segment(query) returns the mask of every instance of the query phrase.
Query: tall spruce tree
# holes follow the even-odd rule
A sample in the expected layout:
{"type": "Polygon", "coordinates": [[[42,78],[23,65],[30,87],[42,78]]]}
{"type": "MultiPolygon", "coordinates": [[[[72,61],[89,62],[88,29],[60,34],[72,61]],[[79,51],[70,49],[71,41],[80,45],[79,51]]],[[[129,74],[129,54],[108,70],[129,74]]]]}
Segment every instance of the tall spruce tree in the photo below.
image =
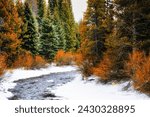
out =
{"type": "Polygon", "coordinates": [[[0,53],[7,53],[9,57],[8,60],[8,65],[11,65],[12,61],[15,59],[15,55],[19,52],[20,48],[20,41],[19,39],[21,31],[20,28],[22,23],[21,19],[20,19],[16,8],[12,0],[0,0],[0,53]]]}
{"type": "Polygon", "coordinates": [[[63,23],[60,18],[59,13],[58,0],[49,0],[48,4],[49,2],[49,10],[51,11],[49,11],[52,18],[53,18],[55,27],[55,34],[58,35],[59,41],[59,49],[67,50],[66,49],[66,45],[65,32],[63,27],[63,23]]]}
{"type": "Polygon", "coordinates": [[[39,48],[40,48],[39,45],[40,47],[39,37],[37,25],[36,20],[28,3],[26,2],[25,1],[24,8],[24,15],[25,19],[24,24],[25,22],[23,33],[22,42],[23,42],[22,44],[22,48],[29,51],[33,54],[38,54],[39,48]]]}
{"type": "Polygon", "coordinates": [[[52,60],[56,53],[58,49],[59,42],[58,35],[54,34],[56,33],[55,30],[55,25],[53,25],[54,23],[53,19],[52,19],[49,17],[45,17],[43,20],[42,27],[42,31],[40,39],[41,39],[41,44],[42,46],[40,54],[42,55],[47,59],[52,60]]]}
{"type": "Polygon", "coordinates": [[[47,11],[47,15],[48,16],[44,17],[42,24],[41,36],[40,37],[42,47],[41,50],[40,54],[44,56],[47,59],[52,60],[54,57],[56,53],[60,48],[60,44],[62,40],[59,40],[63,37],[60,37],[60,36],[62,32],[60,32],[61,30],[59,27],[58,22],[55,18],[53,13],[53,16],[50,9],[50,0],[49,2],[47,11]]]}
{"type": "Polygon", "coordinates": [[[21,46],[23,43],[22,39],[23,37],[25,29],[26,31],[25,18],[24,5],[22,1],[21,0],[17,0],[16,2],[16,6],[18,13],[19,17],[22,21],[23,22],[19,25],[21,25],[20,30],[21,28],[21,33],[19,38],[21,41],[21,46]]]}
{"type": "Polygon", "coordinates": [[[49,5],[50,14],[53,19],[55,23],[54,24],[56,28],[56,32],[54,32],[58,34],[56,35],[59,35],[59,41],[60,39],[59,43],[60,41],[59,45],[59,49],[67,50],[66,49],[66,42],[65,33],[63,25],[63,23],[60,18],[59,13],[58,0],[50,0],[48,1],[49,5]]]}
{"type": "Polygon", "coordinates": [[[74,50],[77,43],[76,34],[76,30],[75,23],[73,15],[71,1],[69,0],[58,0],[58,5],[59,15],[61,22],[63,22],[63,24],[62,24],[65,32],[66,46],[66,50],[74,50]]]}
{"type": "Polygon", "coordinates": [[[45,17],[46,13],[46,1],[44,0],[37,0],[38,10],[38,17],[42,19],[43,18],[45,17]]]}
{"type": "Polygon", "coordinates": [[[46,1],[44,0],[37,0],[38,9],[38,13],[37,18],[39,26],[39,33],[41,31],[41,27],[43,18],[46,17],[46,1]]]}
{"type": "Polygon", "coordinates": [[[115,2],[117,5],[117,10],[121,12],[117,12],[118,16],[117,18],[119,23],[118,26],[118,33],[120,36],[121,37],[127,37],[133,44],[133,46],[139,46],[140,43],[144,44],[145,42],[146,46],[150,45],[150,20],[149,16],[150,14],[150,10],[149,5],[150,7],[150,1],[148,0],[142,1],[144,0],[116,0],[115,2]]]}
{"type": "Polygon", "coordinates": [[[85,27],[84,32],[82,32],[86,34],[84,34],[84,38],[88,39],[95,42],[94,46],[91,51],[96,58],[95,57],[93,61],[95,65],[98,62],[102,56],[103,52],[105,49],[105,48],[104,44],[107,32],[107,26],[104,25],[104,23],[106,20],[106,14],[107,9],[105,0],[88,0],[88,4],[87,11],[86,10],[82,25],[85,27]]]}

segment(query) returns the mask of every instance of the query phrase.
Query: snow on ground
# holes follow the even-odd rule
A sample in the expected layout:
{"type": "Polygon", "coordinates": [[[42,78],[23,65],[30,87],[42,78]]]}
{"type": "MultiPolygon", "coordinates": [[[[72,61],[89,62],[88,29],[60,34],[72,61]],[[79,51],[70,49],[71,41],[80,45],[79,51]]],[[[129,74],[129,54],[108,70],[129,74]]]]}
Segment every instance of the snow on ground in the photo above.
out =
{"type": "MultiPolygon", "coordinates": [[[[106,99],[113,100],[127,100],[144,99],[150,99],[149,97],[144,94],[139,93],[132,88],[132,87],[127,91],[122,91],[123,87],[127,85],[128,83],[129,82],[125,82],[120,84],[114,84],[104,85],[100,83],[97,83],[96,80],[84,81],[82,80],[82,76],[79,72],[74,80],[62,86],[61,85],[59,86],[54,90],[51,92],[53,93],[57,96],[62,97],[65,101],[65,99],[76,100],[96,99],[97,100],[103,99],[108,100],[106,99]]],[[[73,71],[79,69],[75,66],[66,66],[58,67],[54,65],[50,65],[46,68],[44,68],[37,70],[26,70],[22,68],[23,69],[16,69],[11,71],[7,71],[6,73],[0,81],[0,99],[3,100],[13,96],[13,94],[7,90],[13,88],[17,85],[13,82],[21,79],[23,79],[45,75],[52,73],[64,72],[73,71]]],[[[90,77],[90,79],[95,79],[95,77],[90,77]]],[[[52,82],[52,80],[47,81],[50,82],[52,82]]]]}
{"type": "Polygon", "coordinates": [[[12,93],[7,90],[13,88],[16,86],[16,83],[13,82],[21,79],[25,79],[33,77],[39,77],[37,76],[47,75],[51,73],[56,73],[65,72],[77,70],[77,67],[75,66],[66,66],[58,67],[53,64],[52,64],[50,65],[46,68],[43,68],[35,70],[26,70],[23,68],[13,70],[9,71],[9,70],[6,72],[2,78],[2,80],[0,80],[0,99],[4,99],[3,100],[8,98],[9,97],[13,96],[13,94],[12,93]]]}
{"type": "MultiPolygon", "coordinates": [[[[124,86],[125,86],[129,83],[127,82],[125,82],[121,84],[117,84],[113,85],[112,84],[108,85],[104,85],[95,81],[84,81],[81,79],[81,75],[80,74],[71,82],[67,83],[67,84],[60,87],[56,87],[58,88],[52,91],[56,96],[64,97],[62,98],[65,100],[91,100],[89,99],[96,100],[127,100],[146,99],[150,99],[149,97],[144,94],[139,93],[136,91],[131,87],[129,91],[124,91],[122,90],[124,86]]],[[[96,78],[92,77],[90,77],[94,79],[96,78]]]]}

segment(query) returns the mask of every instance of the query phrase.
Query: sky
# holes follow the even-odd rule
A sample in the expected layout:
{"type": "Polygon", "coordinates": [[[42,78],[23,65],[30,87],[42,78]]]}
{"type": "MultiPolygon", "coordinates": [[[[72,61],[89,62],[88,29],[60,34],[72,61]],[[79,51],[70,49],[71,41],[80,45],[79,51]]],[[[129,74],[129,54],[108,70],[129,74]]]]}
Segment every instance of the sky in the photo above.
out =
{"type": "Polygon", "coordinates": [[[86,11],[87,5],[86,1],[88,0],[72,0],[73,11],[75,20],[76,22],[80,21],[83,17],[84,12],[86,11]]]}

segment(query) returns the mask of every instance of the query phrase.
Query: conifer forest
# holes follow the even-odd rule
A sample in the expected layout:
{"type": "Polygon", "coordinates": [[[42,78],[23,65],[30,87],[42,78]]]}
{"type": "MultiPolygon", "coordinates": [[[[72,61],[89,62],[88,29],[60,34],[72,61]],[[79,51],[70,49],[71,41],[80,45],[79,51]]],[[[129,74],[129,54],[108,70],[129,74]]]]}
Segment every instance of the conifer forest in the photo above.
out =
{"type": "Polygon", "coordinates": [[[119,83],[123,81],[129,81],[136,91],[150,95],[150,0],[87,0],[87,8],[83,15],[83,18],[79,22],[75,21],[71,0],[4,0],[0,0],[0,78],[4,75],[7,70],[22,68],[35,70],[36,69],[44,68],[49,64],[54,63],[58,66],[71,65],[76,65],[81,72],[84,80],[87,80],[89,76],[96,75],[99,82],[106,84],[112,82],[119,83]]]}

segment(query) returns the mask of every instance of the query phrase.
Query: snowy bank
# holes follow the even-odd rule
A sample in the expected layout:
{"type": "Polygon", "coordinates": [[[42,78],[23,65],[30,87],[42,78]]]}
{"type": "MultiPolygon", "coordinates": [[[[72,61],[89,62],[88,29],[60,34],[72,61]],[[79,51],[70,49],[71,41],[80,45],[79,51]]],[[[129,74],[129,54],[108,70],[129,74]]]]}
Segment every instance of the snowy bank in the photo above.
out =
{"type": "MultiPolygon", "coordinates": [[[[125,91],[121,90],[129,83],[127,82],[126,82],[119,84],[112,84],[106,85],[99,83],[98,84],[95,80],[91,81],[83,81],[81,76],[80,74],[76,76],[75,80],[74,80],[71,82],[67,83],[67,84],[60,87],[56,87],[58,88],[52,91],[56,96],[57,96],[63,97],[63,99],[68,100],[68,99],[71,100],[135,100],[140,99],[144,100],[146,99],[150,99],[149,97],[144,94],[142,94],[136,91],[131,87],[129,90],[130,91],[125,91]]],[[[95,77],[91,77],[91,79],[95,79],[95,77]]]]}
{"type": "MultiPolygon", "coordinates": [[[[94,76],[90,77],[89,80],[85,81],[86,80],[82,80],[82,76],[80,72],[76,74],[75,75],[75,79],[72,81],[66,84],[58,86],[52,91],[51,92],[51,88],[49,89],[47,88],[50,92],[55,94],[56,96],[61,97],[65,100],[135,100],[140,99],[145,100],[150,99],[149,97],[134,90],[133,87],[130,87],[129,90],[125,91],[121,90],[128,84],[128,82],[124,82],[120,84],[110,84],[105,85],[101,83],[97,83],[96,77],[94,76]]],[[[26,79],[28,78],[41,76],[46,75],[53,73],[67,72],[74,71],[75,71],[79,68],[75,66],[64,66],[58,67],[54,65],[50,65],[46,68],[44,68],[37,70],[26,70],[22,68],[23,69],[16,69],[11,71],[7,71],[6,73],[0,81],[0,99],[3,100],[8,99],[8,98],[13,96],[13,94],[8,90],[14,88],[16,85],[17,84],[13,82],[22,79],[26,79]]],[[[51,82],[51,80],[47,81],[50,82],[51,82]]]]}
{"type": "Polygon", "coordinates": [[[12,93],[7,90],[13,88],[16,86],[16,83],[13,82],[21,79],[25,79],[33,77],[39,77],[37,76],[47,75],[52,73],[56,73],[65,72],[73,71],[77,70],[77,67],[75,66],[63,66],[59,67],[52,64],[53,65],[49,65],[47,68],[43,68],[34,70],[25,70],[24,68],[16,69],[9,71],[9,70],[5,73],[3,77],[0,81],[0,99],[4,99],[3,100],[13,96],[13,94],[12,93]]]}

